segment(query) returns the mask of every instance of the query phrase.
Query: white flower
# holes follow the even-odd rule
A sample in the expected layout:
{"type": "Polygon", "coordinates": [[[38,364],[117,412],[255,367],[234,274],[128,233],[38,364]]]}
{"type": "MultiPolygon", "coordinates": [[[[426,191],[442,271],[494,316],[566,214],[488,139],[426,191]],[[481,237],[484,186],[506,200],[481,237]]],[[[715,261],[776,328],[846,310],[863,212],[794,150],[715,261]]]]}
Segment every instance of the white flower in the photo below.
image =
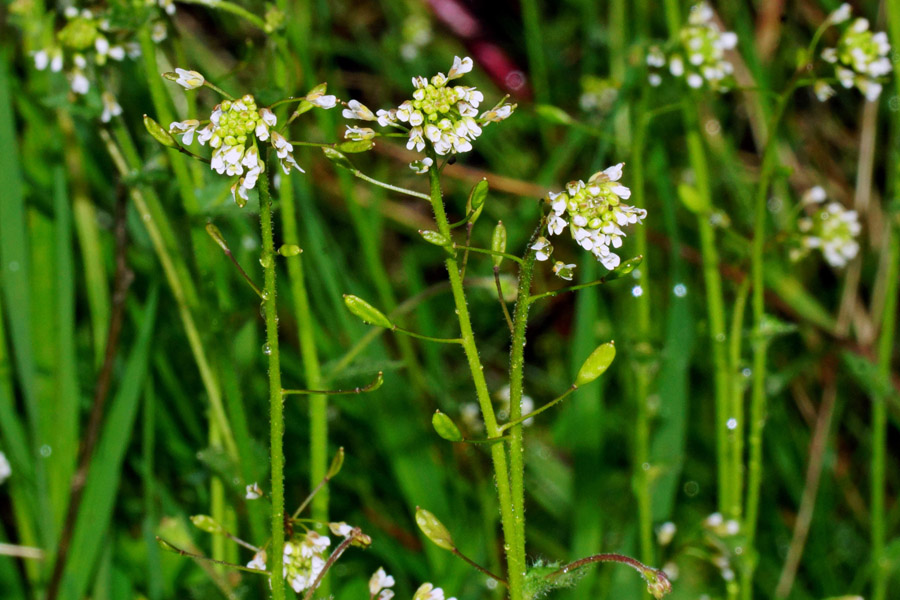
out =
{"type": "Polygon", "coordinates": [[[555,274],[562,279],[570,282],[573,278],[573,272],[576,266],[577,265],[573,263],[567,264],[561,261],[556,261],[552,269],[555,274]]]}
{"type": "Polygon", "coordinates": [[[545,261],[549,259],[552,253],[553,248],[549,241],[544,237],[539,237],[530,248],[536,251],[535,256],[538,261],[545,261]]]}
{"type": "Polygon", "coordinates": [[[820,186],[814,186],[804,193],[801,199],[802,204],[806,205],[813,204],[820,204],[825,201],[827,196],[825,190],[820,186]]]}
{"type": "Polygon", "coordinates": [[[3,452],[0,452],[0,484],[2,484],[5,480],[9,478],[12,473],[11,467],[9,462],[7,458],[3,452]]]}
{"type": "Polygon", "coordinates": [[[422,174],[427,173],[433,164],[433,160],[429,157],[425,157],[419,160],[414,161],[409,164],[410,168],[414,170],[414,172],[418,174],[422,174]]]}
{"type": "Polygon", "coordinates": [[[345,522],[336,522],[334,523],[329,523],[329,528],[331,532],[338,536],[346,538],[350,537],[352,535],[354,528],[350,525],[345,522]]]}
{"type": "Polygon", "coordinates": [[[110,122],[113,117],[118,116],[122,114],[122,107],[117,102],[113,94],[105,90],[101,95],[101,99],[103,107],[103,111],[101,117],[101,121],[105,123],[110,122]]]}
{"type": "Polygon", "coordinates": [[[820,102],[824,102],[834,96],[836,92],[825,80],[817,80],[814,85],[814,92],[817,98],[820,102]]]}
{"type": "Polygon", "coordinates": [[[373,121],[377,120],[377,119],[370,109],[356,100],[350,100],[347,104],[347,108],[343,109],[342,114],[343,118],[373,121]]]}
{"type": "Polygon", "coordinates": [[[657,540],[660,546],[667,546],[672,540],[677,530],[675,524],[671,522],[664,522],[657,530],[657,540]]]}
{"type": "Polygon", "coordinates": [[[386,573],[383,567],[380,567],[371,577],[368,584],[370,595],[374,596],[384,589],[389,588],[394,586],[395,582],[394,578],[386,573]]]}
{"type": "MultiPolygon", "coordinates": [[[[824,48],[821,54],[824,61],[835,65],[835,73],[839,81],[844,88],[856,87],[870,101],[874,101],[880,96],[882,89],[882,79],[894,69],[889,55],[891,49],[886,32],[873,33],[869,29],[869,21],[861,18],[853,21],[843,32],[835,48],[824,48]]],[[[849,18],[849,7],[845,5],[832,14],[832,20],[835,14],[843,18],[832,22],[839,23],[849,18]]]]}
{"type": "Polygon", "coordinates": [[[675,55],[671,58],[669,62],[669,67],[670,73],[674,76],[679,77],[684,74],[684,64],[680,56],[675,55]]]}
{"type": "Polygon", "coordinates": [[[174,135],[182,134],[182,144],[189,145],[192,143],[195,130],[199,127],[199,121],[191,119],[180,122],[172,122],[169,127],[169,132],[174,135]]]}
{"type": "MultiPolygon", "coordinates": [[[[152,42],[159,44],[167,38],[167,29],[166,24],[162,21],[157,21],[153,26],[151,36],[152,42]]],[[[124,51],[120,46],[119,49],[124,58],[124,51]]]]}
{"type": "Polygon", "coordinates": [[[461,59],[457,56],[454,56],[454,62],[447,76],[448,81],[449,80],[455,79],[471,71],[473,67],[473,60],[469,57],[465,57],[461,59]]]}
{"type": "Polygon", "coordinates": [[[265,571],[267,568],[266,562],[267,558],[265,550],[259,550],[255,555],[254,553],[253,559],[245,565],[249,568],[265,571]]]}
{"type": "Polygon", "coordinates": [[[712,528],[716,528],[720,526],[723,522],[723,518],[721,513],[716,512],[711,514],[705,519],[703,523],[705,527],[712,528]]]}
{"type": "Polygon", "coordinates": [[[83,95],[87,94],[90,88],[90,82],[81,70],[75,69],[77,70],[72,71],[70,85],[73,92],[77,94],[83,95]]]}
{"type": "Polygon", "coordinates": [[[169,16],[173,15],[176,11],[176,7],[173,0],[158,0],[159,7],[163,9],[169,16]]]}
{"type": "Polygon", "coordinates": [[[828,16],[828,21],[833,24],[839,24],[848,20],[851,15],[851,6],[847,3],[843,3],[828,16]]]}
{"type": "Polygon", "coordinates": [[[345,139],[356,141],[361,141],[374,138],[375,132],[373,129],[365,127],[357,127],[348,125],[344,135],[345,139]]]}
{"type": "Polygon", "coordinates": [[[196,89],[204,85],[205,79],[202,74],[196,71],[177,68],[174,71],[179,75],[175,82],[188,90],[196,89]]]}
{"type": "Polygon", "coordinates": [[[246,493],[245,498],[250,500],[254,500],[263,496],[263,492],[257,482],[246,486],[246,493]]]}

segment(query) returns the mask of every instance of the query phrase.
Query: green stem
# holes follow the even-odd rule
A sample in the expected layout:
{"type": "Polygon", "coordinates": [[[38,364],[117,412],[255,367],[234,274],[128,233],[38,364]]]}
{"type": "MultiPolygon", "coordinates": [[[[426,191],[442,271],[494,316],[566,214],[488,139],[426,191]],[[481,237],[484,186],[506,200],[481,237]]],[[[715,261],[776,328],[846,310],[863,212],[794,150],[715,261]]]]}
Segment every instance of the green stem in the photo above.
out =
{"type": "Polygon", "coordinates": [[[524,448],[522,414],[522,402],[523,394],[525,333],[530,305],[530,293],[536,256],[536,252],[531,248],[544,226],[543,221],[533,234],[527,245],[528,249],[520,267],[516,305],[513,316],[513,332],[511,339],[509,371],[510,397],[510,441],[509,446],[511,491],[516,533],[516,554],[525,557],[525,517],[524,494],[524,448]]]}
{"type": "MultiPolygon", "coordinates": [[[[744,530],[751,558],[753,556],[762,478],[762,437],[766,416],[766,361],[767,341],[763,336],[763,324],[765,316],[764,289],[764,259],[767,200],[769,185],[777,163],[777,131],[788,100],[795,89],[800,71],[799,70],[779,98],[769,124],[762,165],[755,201],[754,233],[751,260],[753,335],[752,385],[748,443],[749,447],[749,461],[747,475],[747,494],[744,530]]],[[[755,561],[751,559],[747,563],[741,582],[742,597],[748,600],[752,597],[752,584],[755,568],[755,561]]]]}
{"type": "Polygon", "coordinates": [[[214,9],[219,9],[233,14],[244,19],[265,32],[271,33],[264,20],[240,6],[225,0],[178,0],[180,3],[201,5],[214,9]]]}
{"type": "Polygon", "coordinates": [[[513,261],[523,266],[525,261],[514,255],[502,252],[481,248],[466,245],[456,244],[454,242],[453,247],[456,249],[462,249],[468,251],[494,256],[499,256],[513,261]]]}
{"type": "Polygon", "coordinates": [[[499,428],[500,432],[503,432],[510,428],[533,418],[551,408],[566,398],[578,389],[577,385],[574,384],[562,394],[541,407],[525,415],[523,415],[504,424],[499,428]]]}
{"type": "MultiPolygon", "coordinates": [[[[356,169],[355,169],[350,172],[356,177],[380,187],[399,193],[429,201],[432,198],[428,195],[404,188],[392,185],[375,179],[368,176],[356,169]]],[[[433,168],[430,172],[435,170],[433,168]]]]}
{"type": "Polygon", "coordinates": [[[744,392],[743,374],[740,366],[743,324],[747,300],[750,289],[750,279],[745,279],[739,287],[735,301],[733,310],[729,344],[729,368],[731,376],[731,388],[729,413],[736,423],[735,428],[730,428],[727,439],[729,462],[728,472],[731,479],[732,496],[730,505],[726,507],[726,518],[740,520],[743,510],[743,484],[744,468],[743,461],[745,424],[743,400],[744,392]]]}
{"type": "MultiPolygon", "coordinates": [[[[887,397],[873,398],[872,419],[871,493],[871,526],[870,533],[873,568],[872,600],[886,600],[890,574],[884,557],[886,528],[884,500],[886,491],[886,481],[887,397]]],[[[894,211],[891,223],[885,229],[890,238],[884,302],[880,335],[878,342],[878,365],[880,376],[889,378],[897,324],[896,320],[898,297],[900,285],[900,227],[898,223],[898,213],[894,211]]],[[[900,0],[888,0],[886,4],[890,41],[895,48],[900,43],[900,0]]],[[[900,119],[895,115],[893,121],[894,128],[893,153],[894,164],[890,179],[891,187],[895,196],[900,185],[900,151],[897,146],[900,142],[900,119]]],[[[900,94],[900,79],[895,77],[896,90],[900,94]]]]}
{"type": "MultiPolygon", "coordinates": [[[[459,268],[454,251],[445,261],[453,298],[459,321],[463,346],[481,410],[487,435],[491,438],[498,437],[500,433],[477,348],[459,268]]],[[[515,518],[513,511],[506,450],[503,444],[493,444],[491,449],[506,550],[510,600],[524,600],[525,555],[518,553],[515,518]]],[[[433,168],[430,172],[431,202],[439,232],[449,238],[451,229],[444,209],[439,172],[433,168]]],[[[429,156],[436,161],[435,153],[431,151],[429,156]]]]}
{"type": "Polygon", "coordinates": [[[260,219],[262,242],[261,262],[264,268],[263,304],[266,329],[266,352],[268,359],[270,415],[271,500],[272,504],[271,526],[272,548],[269,559],[270,578],[273,600],[285,600],[285,587],[282,575],[282,555],[284,544],[284,453],[283,442],[284,430],[283,397],[281,380],[276,293],[276,257],[273,235],[271,199],[269,192],[268,173],[259,179],[260,219]]]}

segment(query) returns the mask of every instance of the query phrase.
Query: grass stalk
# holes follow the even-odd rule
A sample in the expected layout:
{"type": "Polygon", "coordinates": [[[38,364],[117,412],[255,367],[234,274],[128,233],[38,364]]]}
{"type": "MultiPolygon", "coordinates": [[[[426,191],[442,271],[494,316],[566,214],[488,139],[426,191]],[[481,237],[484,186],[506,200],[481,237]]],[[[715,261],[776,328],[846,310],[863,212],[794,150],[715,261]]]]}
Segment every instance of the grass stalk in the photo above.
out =
{"type": "MultiPolygon", "coordinates": [[[[499,437],[500,433],[477,348],[455,250],[445,261],[453,298],[459,321],[463,346],[481,410],[488,438],[499,437]]],[[[516,517],[524,519],[522,515],[514,515],[510,484],[507,452],[504,444],[492,444],[491,450],[498,495],[507,561],[510,600],[524,600],[524,579],[526,568],[524,553],[518,551],[516,517]]],[[[432,168],[429,172],[430,178],[430,198],[439,232],[450,239],[451,231],[444,207],[439,172],[432,168]]],[[[430,152],[430,157],[437,163],[437,156],[430,152]]]]}

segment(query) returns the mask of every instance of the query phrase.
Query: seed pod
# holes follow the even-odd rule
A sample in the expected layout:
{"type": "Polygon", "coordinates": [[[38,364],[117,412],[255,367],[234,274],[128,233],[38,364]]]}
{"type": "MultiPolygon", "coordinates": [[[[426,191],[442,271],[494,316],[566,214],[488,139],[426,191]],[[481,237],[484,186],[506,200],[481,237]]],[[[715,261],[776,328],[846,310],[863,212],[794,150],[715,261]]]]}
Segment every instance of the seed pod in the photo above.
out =
{"type": "Polygon", "coordinates": [[[285,257],[289,257],[296,256],[302,253],[302,249],[298,246],[293,244],[286,244],[281,246],[278,250],[279,254],[285,257]]]}
{"type": "Polygon", "coordinates": [[[389,319],[380,311],[362,299],[354,295],[344,295],[344,301],[346,306],[352,313],[360,318],[363,322],[393,330],[393,325],[389,319]]]}
{"type": "Polygon", "coordinates": [[[231,252],[220,230],[212,223],[208,223],[205,228],[210,237],[226,252],[231,252]]]}
{"type": "Polygon", "coordinates": [[[347,153],[359,153],[364,152],[372,148],[375,142],[374,139],[368,138],[370,139],[365,139],[353,141],[349,141],[338,144],[337,147],[340,151],[347,153]]]}
{"type": "MultiPolygon", "coordinates": [[[[507,242],[507,231],[501,220],[500,222],[499,220],[493,231],[491,249],[495,252],[505,253],[507,242]]],[[[499,267],[503,260],[502,256],[494,255],[492,258],[494,266],[499,267]]]]}
{"type": "Polygon", "coordinates": [[[323,147],[322,150],[326,158],[335,164],[337,166],[352,171],[356,170],[350,162],[344,153],[336,149],[328,147],[323,147]]]}
{"type": "Polygon", "coordinates": [[[433,427],[438,435],[444,439],[453,442],[459,442],[463,441],[463,437],[459,429],[449,416],[438,410],[433,414],[432,421],[433,427]]]}
{"type": "Polygon", "coordinates": [[[196,528],[201,529],[201,530],[212,534],[220,533],[224,530],[219,523],[207,515],[200,514],[191,516],[190,519],[196,528]]]}
{"type": "Polygon", "coordinates": [[[580,387],[593,381],[603,374],[614,360],[616,352],[614,342],[610,341],[597,347],[585,361],[579,371],[575,381],[575,385],[580,387]]]}
{"type": "Polygon", "coordinates": [[[445,247],[450,245],[450,240],[442,234],[436,231],[430,230],[419,230],[419,233],[425,241],[435,245],[445,247]]]}
{"type": "Polygon", "coordinates": [[[144,125],[149,134],[157,141],[164,146],[171,148],[177,148],[178,144],[174,137],[157,122],[145,114],[143,118],[144,125]]]}
{"type": "Polygon", "coordinates": [[[415,518],[420,529],[427,538],[440,547],[451,551],[456,550],[455,545],[449,532],[445,526],[431,513],[424,509],[417,507],[415,518]]]}
{"type": "Polygon", "coordinates": [[[343,465],[345,453],[343,447],[340,447],[337,452],[332,461],[329,469],[327,475],[327,477],[329,480],[335,477],[340,471],[343,465]]]}
{"type": "Polygon", "coordinates": [[[609,282],[622,277],[632,272],[636,267],[640,265],[643,259],[643,256],[637,256],[623,262],[614,270],[604,276],[605,281],[609,282]]]}

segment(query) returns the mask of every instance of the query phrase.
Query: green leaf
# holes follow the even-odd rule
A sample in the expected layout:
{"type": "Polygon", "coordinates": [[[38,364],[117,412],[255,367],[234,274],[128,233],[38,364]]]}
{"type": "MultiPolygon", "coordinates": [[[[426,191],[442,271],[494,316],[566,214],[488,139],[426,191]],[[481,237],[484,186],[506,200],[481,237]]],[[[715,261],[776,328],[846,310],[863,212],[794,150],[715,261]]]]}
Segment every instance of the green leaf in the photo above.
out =
{"type": "Polygon", "coordinates": [[[452,551],[456,549],[455,545],[449,532],[445,526],[430,512],[417,506],[415,518],[418,526],[425,536],[439,547],[452,551]]]}
{"type": "Polygon", "coordinates": [[[609,367],[615,358],[616,352],[614,342],[610,341],[597,347],[585,361],[581,367],[574,383],[579,387],[590,383],[602,375],[609,367]]]}
{"type": "Polygon", "coordinates": [[[382,327],[389,329],[393,329],[393,325],[389,319],[380,311],[362,299],[354,295],[344,295],[344,302],[348,309],[365,323],[382,327]]]}
{"type": "Polygon", "coordinates": [[[432,421],[433,427],[438,435],[444,439],[453,442],[459,442],[463,441],[463,437],[459,429],[449,416],[438,410],[433,414],[432,421]]]}

